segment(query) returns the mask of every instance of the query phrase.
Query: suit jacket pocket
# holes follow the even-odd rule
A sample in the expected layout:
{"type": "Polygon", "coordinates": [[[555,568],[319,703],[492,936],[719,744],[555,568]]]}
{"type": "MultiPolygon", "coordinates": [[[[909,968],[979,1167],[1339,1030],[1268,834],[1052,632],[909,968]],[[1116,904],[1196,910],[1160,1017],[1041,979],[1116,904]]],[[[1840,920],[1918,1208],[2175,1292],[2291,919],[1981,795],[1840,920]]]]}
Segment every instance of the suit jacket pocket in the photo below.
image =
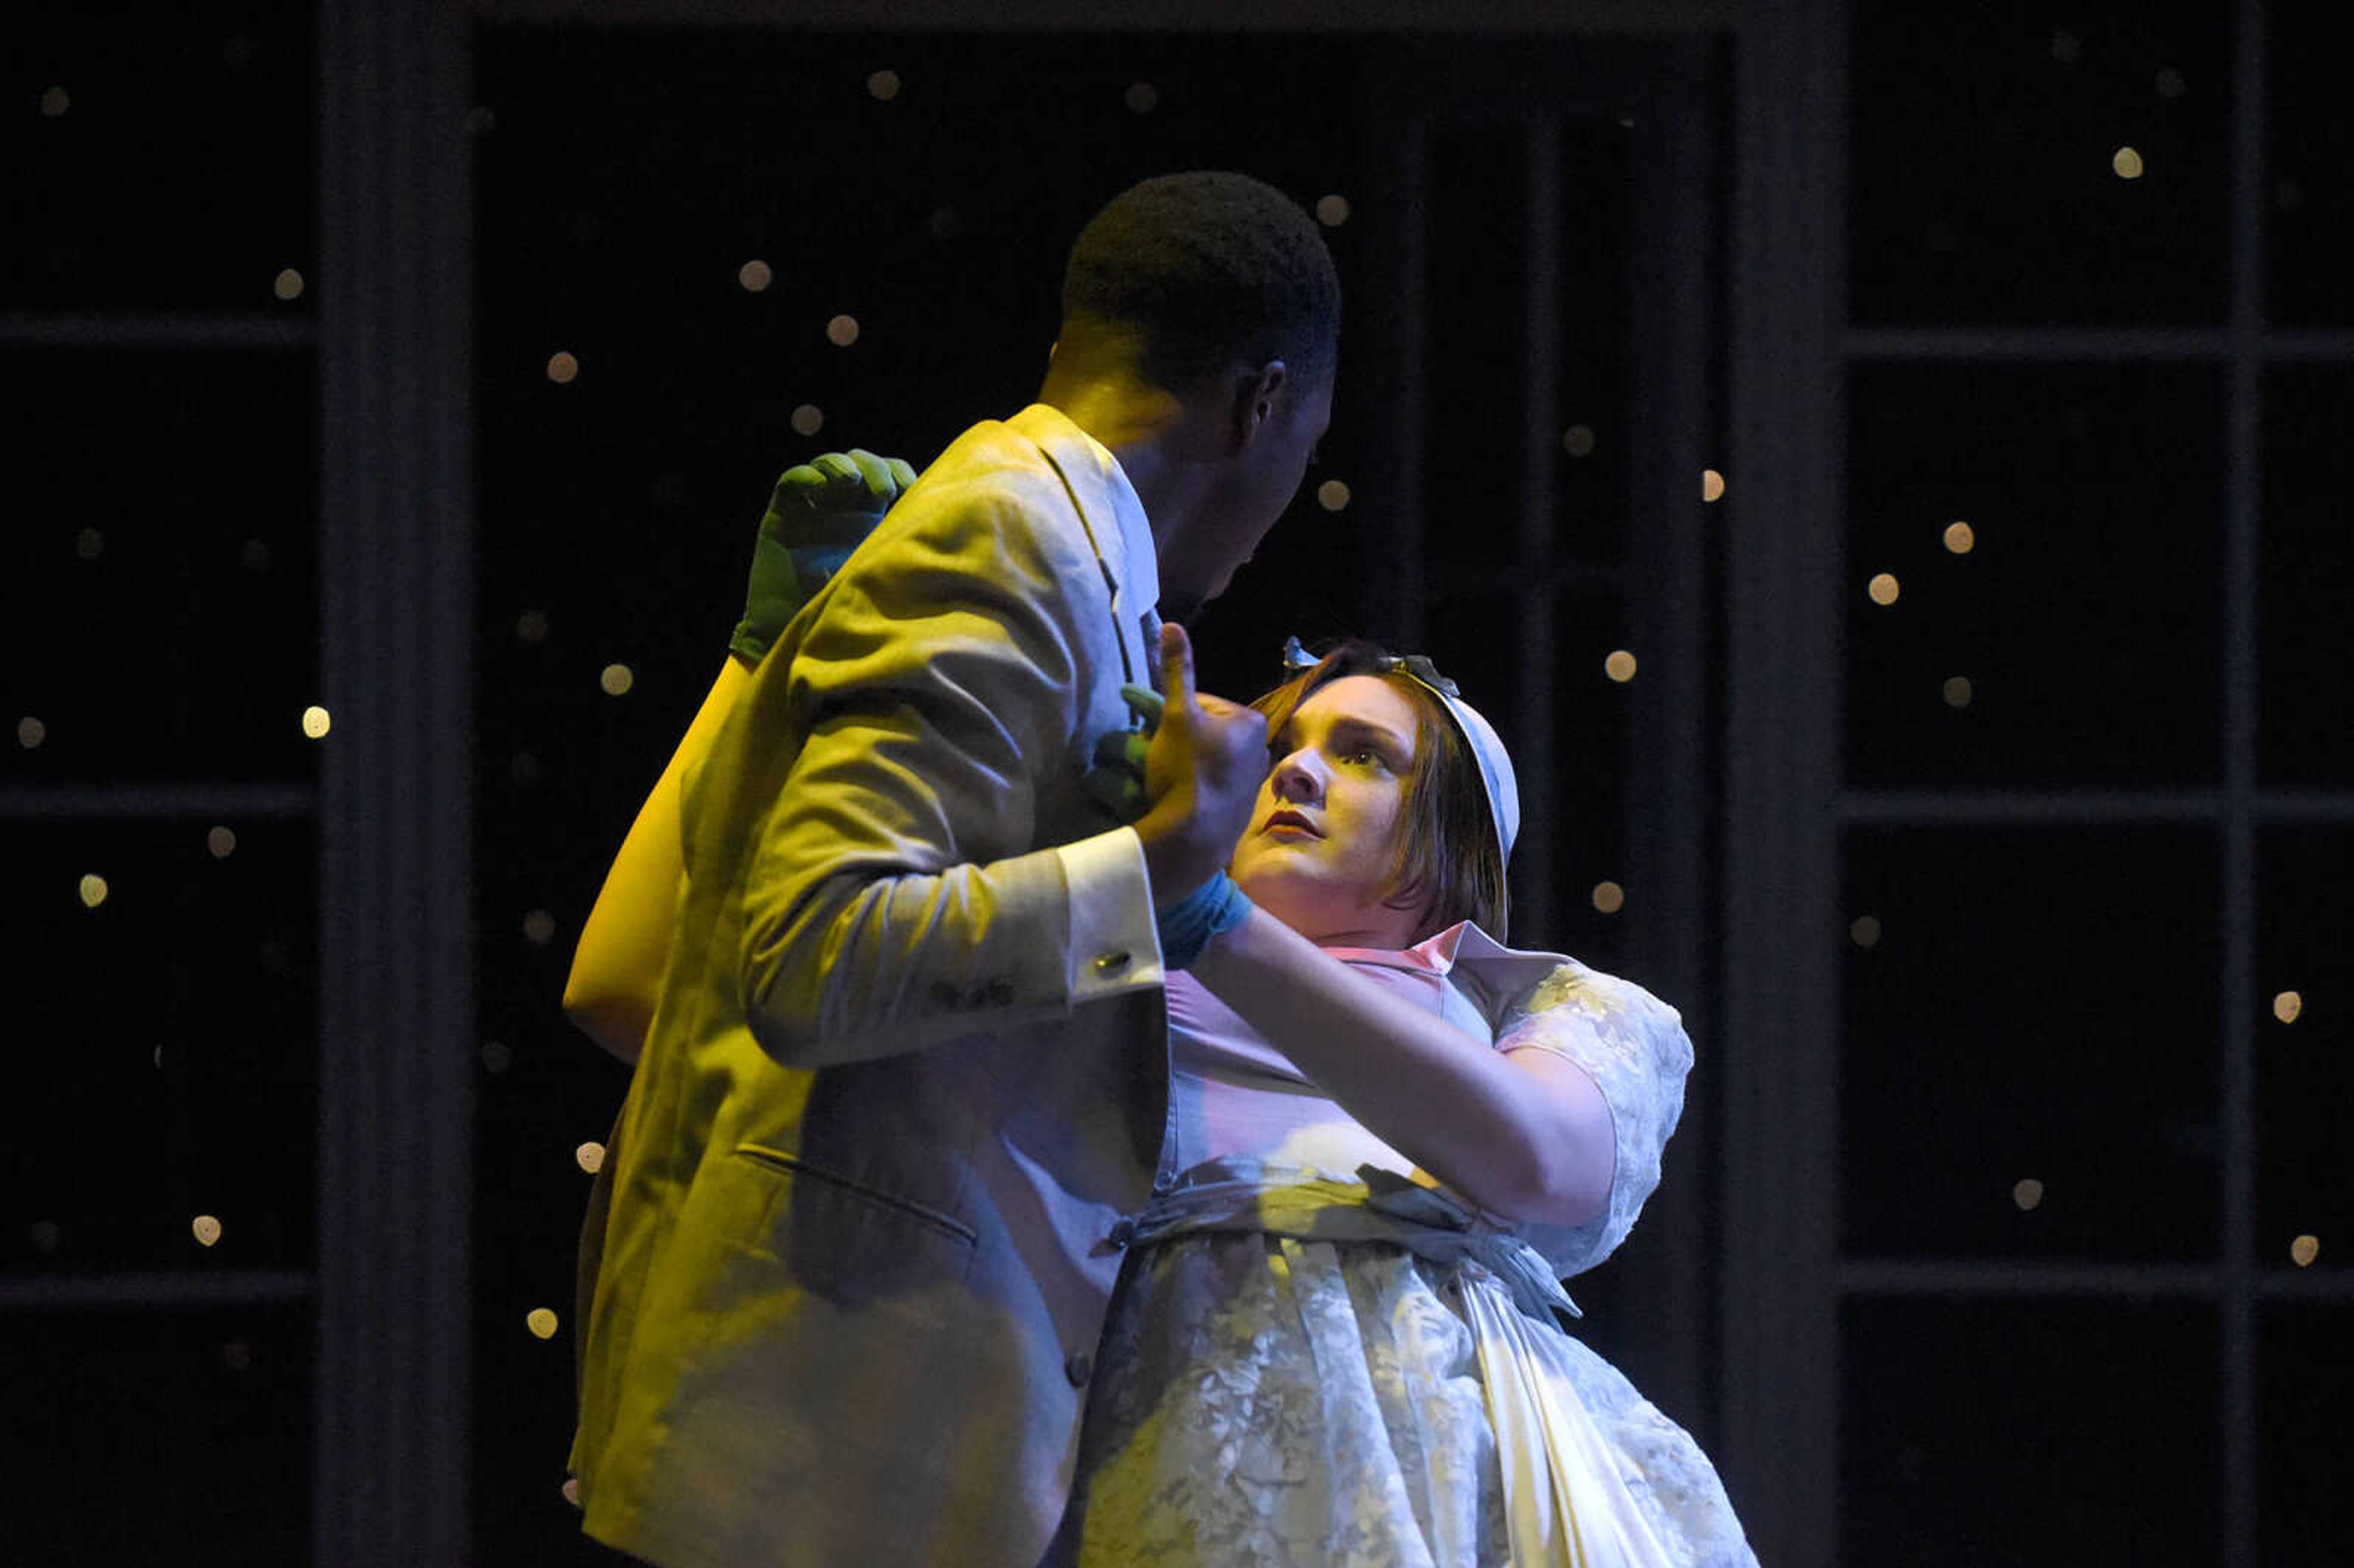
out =
{"type": "Polygon", "coordinates": [[[801,1287],[838,1303],[850,1304],[958,1285],[969,1268],[977,1237],[974,1227],[942,1211],[809,1163],[792,1153],[748,1143],[736,1148],[730,1163],[772,1187],[758,1235],[750,1244],[782,1261],[801,1287]]]}

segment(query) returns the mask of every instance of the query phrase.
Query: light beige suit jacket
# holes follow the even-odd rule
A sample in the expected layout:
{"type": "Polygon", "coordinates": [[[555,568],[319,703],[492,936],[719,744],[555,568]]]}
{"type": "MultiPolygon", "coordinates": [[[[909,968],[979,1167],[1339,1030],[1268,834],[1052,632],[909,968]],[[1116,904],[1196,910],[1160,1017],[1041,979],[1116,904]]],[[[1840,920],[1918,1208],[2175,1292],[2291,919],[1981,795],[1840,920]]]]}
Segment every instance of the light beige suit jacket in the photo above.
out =
{"type": "Polygon", "coordinates": [[[1036,406],[960,437],[798,617],[763,662],[684,793],[686,882],[657,1014],[604,1167],[583,1246],[582,1406],[574,1455],[589,1534],[668,1568],[1033,1568],[1058,1523],[1069,1485],[1084,1387],[1119,1259],[1112,1226],[1147,1196],[1165,1127],[1167,1064],[1160,959],[1140,842],[1090,805],[1079,784],[1097,736],[1127,726],[1120,682],[1151,682],[1157,573],[1141,507],[1110,457],[1055,410],[1036,406]]]}

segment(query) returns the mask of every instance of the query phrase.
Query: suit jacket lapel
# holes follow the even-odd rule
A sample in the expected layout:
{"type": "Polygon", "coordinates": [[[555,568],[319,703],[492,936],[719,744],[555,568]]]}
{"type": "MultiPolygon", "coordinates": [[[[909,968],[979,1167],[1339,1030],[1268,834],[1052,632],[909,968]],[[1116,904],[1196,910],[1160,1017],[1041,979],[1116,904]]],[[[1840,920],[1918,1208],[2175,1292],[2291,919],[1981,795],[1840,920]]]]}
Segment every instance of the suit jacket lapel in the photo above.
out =
{"type": "Polygon", "coordinates": [[[1044,405],[1031,405],[1007,423],[1036,445],[1057,471],[1096,548],[1111,597],[1111,610],[1129,680],[1149,686],[1157,684],[1158,572],[1149,524],[1138,498],[1110,455],[1059,411],[1044,405]]]}

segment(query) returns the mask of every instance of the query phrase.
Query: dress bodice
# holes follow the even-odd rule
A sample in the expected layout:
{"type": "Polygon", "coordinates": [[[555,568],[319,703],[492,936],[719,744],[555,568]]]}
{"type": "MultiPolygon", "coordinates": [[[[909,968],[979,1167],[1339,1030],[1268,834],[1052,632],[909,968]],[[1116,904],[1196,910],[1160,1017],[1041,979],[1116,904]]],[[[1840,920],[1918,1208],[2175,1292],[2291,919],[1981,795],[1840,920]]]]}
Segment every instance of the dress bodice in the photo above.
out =
{"type": "MultiPolygon", "coordinates": [[[[1466,922],[1403,950],[1327,948],[1358,973],[1439,1016],[1478,1045],[1492,1049],[1542,1049],[1571,1061],[1594,1077],[1613,1114],[1614,1174],[1607,1212],[1583,1226],[1513,1226],[1566,1277],[1593,1266],[1622,1241],[1659,1179],[1661,1151],[1679,1118],[1692,1051],[1675,1011],[1641,988],[1559,955],[1507,948],[1466,922]]],[[[1179,972],[1166,982],[1172,1054],[1169,1125],[1160,1164],[1163,1183],[1211,1160],[1243,1159],[1314,1177],[1352,1181],[1363,1165],[1412,1175],[1415,1161],[1363,1127],[1190,974],[1179,972]]]]}

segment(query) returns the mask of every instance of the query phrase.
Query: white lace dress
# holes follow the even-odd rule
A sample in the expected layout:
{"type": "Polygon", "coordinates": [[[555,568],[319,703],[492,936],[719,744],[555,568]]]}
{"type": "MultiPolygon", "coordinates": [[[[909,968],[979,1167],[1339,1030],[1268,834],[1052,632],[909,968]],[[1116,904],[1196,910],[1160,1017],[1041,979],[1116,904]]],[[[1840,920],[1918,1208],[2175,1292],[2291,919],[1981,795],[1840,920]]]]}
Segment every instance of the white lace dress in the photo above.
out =
{"type": "Polygon", "coordinates": [[[1558,1323],[1575,1309],[1554,1281],[1596,1264],[1622,1241],[1659,1180],[1660,1152],[1680,1115],[1691,1049],[1674,1012],[1638,987],[1556,956],[1507,950],[1466,924],[1405,951],[1336,954],[1497,1047],[1557,1052],[1594,1075],[1613,1111],[1617,1164],[1608,1212],[1578,1229],[1501,1225],[1448,1196],[1403,1181],[1412,1163],[1355,1123],[1186,975],[1170,983],[1173,1092],[1158,1200],[1139,1215],[1091,1386],[1072,1511],[1052,1560],[1094,1568],[1753,1568],[1755,1561],[1712,1466],[1693,1440],[1558,1323]]]}

